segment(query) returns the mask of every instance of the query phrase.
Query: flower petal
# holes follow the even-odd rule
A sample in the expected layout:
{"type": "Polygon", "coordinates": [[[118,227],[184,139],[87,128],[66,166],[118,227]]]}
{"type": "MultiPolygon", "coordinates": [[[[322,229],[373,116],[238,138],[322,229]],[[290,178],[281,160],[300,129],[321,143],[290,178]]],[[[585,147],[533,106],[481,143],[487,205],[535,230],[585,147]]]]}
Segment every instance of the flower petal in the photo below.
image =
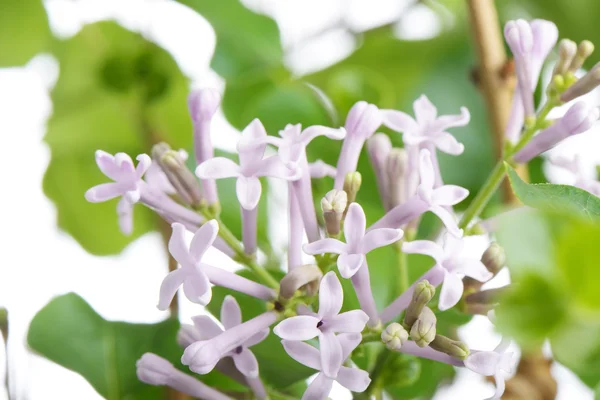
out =
{"type": "Polygon", "coordinates": [[[226,330],[234,327],[242,323],[242,319],[241,310],[239,305],[234,297],[230,295],[227,295],[222,303],[220,315],[220,320],[226,330]]]}
{"type": "Polygon", "coordinates": [[[95,153],[95,159],[98,166],[100,170],[104,175],[113,180],[116,181],[120,179],[120,172],[116,165],[114,156],[106,152],[98,149],[95,153]]]}
{"type": "Polygon", "coordinates": [[[136,157],[138,164],[136,168],[136,175],[138,179],[141,179],[144,175],[152,163],[151,158],[146,154],[141,154],[136,157]]]}
{"type": "Polygon", "coordinates": [[[244,346],[247,347],[251,347],[261,342],[267,338],[270,332],[269,328],[262,330],[252,336],[244,342],[244,346]]]}
{"type": "Polygon", "coordinates": [[[280,322],[273,330],[276,335],[285,340],[309,340],[319,335],[322,332],[316,327],[320,320],[317,318],[310,316],[296,316],[294,317],[288,318],[280,322]]]}
{"type": "Polygon", "coordinates": [[[186,276],[186,271],[180,269],[176,269],[168,274],[162,281],[159,293],[159,302],[157,306],[158,310],[167,310],[177,291],[182,284],[186,276]]]}
{"type": "Polygon", "coordinates": [[[496,390],[493,396],[484,400],[500,400],[505,390],[505,378],[504,374],[500,373],[498,373],[493,377],[495,378],[496,386],[496,390]]]}
{"type": "Polygon", "coordinates": [[[362,335],[359,333],[342,333],[337,336],[338,340],[342,348],[343,361],[347,359],[355,348],[361,343],[362,339],[362,335]]]}
{"type": "Polygon", "coordinates": [[[481,261],[477,260],[462,260],[459,271],[472,278],[481,282],[485,282],[492,278],[493,274],[489,271],[481,261]]]}
{"type": "Polygon", "coordinates": [[[334,178],[337,173],[336,167],[330,165],[319,159],[314,162],[309,164],[309,171],[311,178],[319,178],[330,177],[334,178]]]}
{"type": "Polygon", "coordinates": [[[282,340],[282,344],[285,350],[289,356],[301,364],[313,369],[317,370],[321,370],[320,356],[319,351],[314,347],[304,342],[287,340],[282,340]]]}
{"type": "Polygon", "coordinates": [[[402,132],[416,132],[419,128],[416,122],[412,117],[405,113],[400,111],[392,110],[387,110],[385,109],[380,111],[382,115],[383,124],[389,128],[395,131],[402,132]]]}
{"type": "Polygon", "coordinates": [[[109,182],[111,183],[106,183],[95,186],[87,190],[85,194],[85,197],[88,202],[97,203],[107,201],[120,196],[124,194],[125,190],[122,184],[113,182],[109,182]]]}
{"type": "MultiPolygon", "coordinates": [[[[255,176],[264,176],[278,178],[288,180],[295,180],[301,177],[301,172],[297,169],[292,169],[285,165],[279,155],[275,155],[267,158],[263,160],[258,164],[257,168],[254,173],[255,176]]],[[[297,154],[289,156],[294,159],[297,154]]],[[[294,162],[294,160],[292,159],[289,161],[294,162]]]]}
{"type": "Polygon", "coordinates": [[[243,348],[240,354],[235,353],[232,357],[235,365],[239,372],[248,377],[257,377],[259,373],[258,361],[252,352],[246,348],[243,348]]]}
{"type": "Polygon", "coordinates": [[[402,244],[402,251],[409,254],[420,254],[427,255],[431,257],[440,265],[445,259],[445,254],[443,248],[435,242],[423,240],[416,240],[414,241],[406,242],[402,244]]]}
{"type": "Polygon", "coordinates": [[[194,266],[194,262],[190,256],[188,247],[186,243],[185,236],[186,229],[183,224],[177,223],[172,223],[172,233],[168,245],[168,250],[175,260],[185,268],[190,268],[194,266]]]}
{"type": "Polygon", "coordinates": [[[341,254],[346,252],[347,246],[346,244],[336,239],[330,238],[326,238],[310,243],[306,244],[302,247],[305,253],[311,255],[327,253],[341,254]]]}
{"type": "Polygon", "coordinates": [[[361,243],[361,247],[362,253],[366,254],[376,248],[382,247],[393,243],[401,239],[404,233],[401,229],[379,228],[381,229],[374,229],[366,233],[361,243]]]}
{"type": "Polygon", "coordinates": [[[243,208],[247,210],[251,210],[257,207],[261,195],[262,189],[261,184],[259,179],[255,177],[249,177],[239,176],[236,183],[236,192],[238,200],[240,204],[243,208]]]}
{"type": "Polygon", "coordinates": [[[465,199],[469,195],[469,191],[459,186],[453,185],[444,185],[433,190],[432,199],[433,203],[437,205],[448,206],[454,205],[459,203],[465,199]]]}
{"type": "Polygon", "coordinates": [[[115,164],[119,171],[119,179],[129,179],[135,175],[135,168],[133,162],[131,158],[128,154],[120,152],[115,154],[115,164]]]}
{"type": "Polygon", "coordinates": [[[363,208],[359,204],[354,202],[348,208],[347,214],[344,223],[344,231],[346,243],[352,248],[359,245],[365,235],[366,225],[366,217],[363,208]]]}
{"type": "Polygon", "coordinates": [[[454,216],[448,211],[444,208],[437,205],[435,205],[430,207],[429,211],[437,215],[445,226],[449,233],[456,237],[462,237],[463,233],[463,230],[459,228],[456,221],[454,216]]]}
{"type": "Polygon", "coordinates": [[[478,351],[471,354],[465,359],[464,363],[467,368],[481,375],[486,376],[493,376],[498,371],[498,367],[501,359],[501,355],[495,352],[491,351],[478,351]]]}
{"type": "Polygon", "coordinates": [[[194,267],[193,273],[189,273],[186,277],[183,284],[183,290],[186,297],[192,302],[198,304],[205,305],[209,303],[212,297],[211,285],[206,275],[201,270],[199,267],[194,267]]]}
{"type": "Polygon", "coordinates": [[[329,377],[334,378],[336,377],[343,362],[343,355],[342,348],[336,336],[333,332],[323,332],[319,337],[319,341],[321,360],[321,369],[324,374],[329,377]]]}
{"type": "Polygon", "coordinates": [[[199,339],[197,340],[208,340],[213,338],[223,333],[223,329],[208,315],[199,315],[191,317],[194,324],[194,328],[196,332],[199,339]]]}
{"type": "Polygon", "coordinates": [[[437,132],[446,130],[450,128],[466,126],[470,121],[470,114],[469,110],[465,107],[461,107],[460,114],[456,115],[446,115],[438,117],[433,125],[433,129],[437,132]]]}
{"type": "Polygon", "coordinates": [[[350,310],[352,311],[345,312],[335,316],[333,318],[327,319],[326,324],[327,329],[337,333],[361,333],[370,317],[362,310],[350,310]]]}
{"type": "Polygon", "coordinates": [[[340,140],[345,138],[346,134],[345,128],[337,128],[339,129],[318,125],[308,127],[302,131],[300,139],[306,145],[315,138],[319,136],[325,136],[330,139],[335,140],[340,140]]]}
{"type": "Polygon", "coordinates": [[[437,109],[425,95],[421,95],[413,104],[413,107],[417,123],[422,127],[429,125],[435,121],[437,116],[437,109]]]}
{"type": "Polygon", "coordinates": [[[447,132],[443,132],[434,138],[433,141],[438,149],[443,152],[448,154],[455,155],[461,155],[464,151],[464,145],[456,140],[454,136],[447,132]]]}
{"type": "Polygon", "coordinates": [[[457,304],[460,300],[462,296],[464,288],[463,281],[457,274],[451,273],[446,272],[440,295],[439,303],[438,307],[440,311],[444,311],[451,308],[457,304]]]}
{"type": "Polygon", "coordinates": [[[192,239],[190,245],[189,249],[189,253],[194,262],[197,263],[201,261],[202,257],[206,251],[213,243],[217,235],[219,230],[219,226],[216,220],[210,220],[204,224],[197,230],[192,239]]]}
{"type": "Polygon", "coordinates": [[[237,145],[237,147],[240,159],[240,165],[243,167],[251,165],[252,163],[262,159],[266,146],[266,141],[267,133],[263,125],[259,119],[254,119],[242,132],[242,136],[237,145]]]}
{"type": "Polygon", "coordinates": [[[348,279],[352,277],[364,263],[366,259],[365,254],[346,254],[344,253],[339,256],[337,260],[337,264],[340,274],[343,278],[348,279]]]}
{"type": "Polygon", "coordinates": [[[371,380],[367,371],[356,368],[341,367],[336,380],[340,384],[351,391],[356,392],[364,392],[370,384],[371,380]]]}
{"type": "Polygon", "coordinates": [[[330,271],[321,279],[319,291],[319,309],[318,314],[321,319],[330,318],[336,316],[341,309],[343,302],[343,290],[340,282],[335,273],[336,272],[330,271]]]}
{"type": "Polygon", "coordinates": [[[235,177],[240,176],[240,167],[233,161],[224,157],[215,157],[205,161],[196,168],[195,173],[200,179],[217,179],[235,177]]]}
{"type": "Polygon", "coordinates": [[[333,385],[334,380],[325,376],[323,373],[319,373],[316,377],[310,384],[302,396],[301,400],[327,400],[330,393],[333,385]]]}

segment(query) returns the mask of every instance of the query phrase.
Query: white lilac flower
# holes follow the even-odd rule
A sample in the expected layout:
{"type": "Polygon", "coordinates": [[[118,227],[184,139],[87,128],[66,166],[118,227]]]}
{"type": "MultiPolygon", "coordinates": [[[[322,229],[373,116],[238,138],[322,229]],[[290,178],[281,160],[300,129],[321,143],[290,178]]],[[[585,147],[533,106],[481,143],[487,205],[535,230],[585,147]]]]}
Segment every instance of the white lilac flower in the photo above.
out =
{"type": "MultiPolygon", "coordinates": [[[[312,346],[304,342],[283,340],[282,343],[289,356],[300,363],[310,368],[321,371],[310,384],[300,400],[323,400],[327,399],[335,381],[351,391],[356,392],[365,392],[371,381],[367,372],[357,368],[341,367],[335,376],[329,376],[324,373],[322,368],[320,352],[312,346]]],[[[342,354],[343,360],[347,359],[353,350],[357,347],[361,340],[361,334],[340,334],[339,339],[342,349],[342,354]]]]}
{"type": "Polygon", "coordinates": [[[312,313],[288,318],[279,323],[274,329],[274,333],[285,340],[306,341],[318,336],[320,347],[320,364],[325,375],[332,377],[336,376],[343,362],[342,349],[337,333],[360,333],[364,328],[369,317],[361,310],[356,310],[340,313],[343,302],[343,288],[334,272],[329,272],[321,280],[319,292],[319,308],[318,313],[312,313]]]}
{"type": "Polygon", "coordinates": [[[493,400],[500,399],[505,389],[505,381],[513,372],[513,352],[506,352],[510,344],[509,340],[504,340],[492,351],[474,351],[464,360],[464,366],[473,371],[484,376],[494,376],[496,383],[496,390],[494,395],[486,400],[493,400]]]}
{"type": "Polygon", "coordinates": [[[572,174],[574,180],[573,185],[589,192],[597,196],[600,196],[600,182],[596,179],[587,177],[583,172],[584,168],[582,164],[580,156],[576,155],[571,158],[559,155],[549,157],[550,163],[556,166],[564,169],[568,171],[572,174]]]}

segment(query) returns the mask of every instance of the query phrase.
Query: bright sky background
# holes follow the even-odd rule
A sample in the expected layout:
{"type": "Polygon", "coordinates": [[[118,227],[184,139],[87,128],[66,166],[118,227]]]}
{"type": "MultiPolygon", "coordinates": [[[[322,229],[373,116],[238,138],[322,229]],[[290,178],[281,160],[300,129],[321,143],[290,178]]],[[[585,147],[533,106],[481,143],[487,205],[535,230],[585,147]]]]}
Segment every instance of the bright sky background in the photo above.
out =
{"type": "MultiPolygon", "coordinates": [[[[117,257],[96,257],[88,254],[69,236],[57,229],[55,208],[42,194],[41,181],[49,159],[49,150],[41,141],[51,107],[48,92],[58,73],[56,64],[49,56],[38,56],[24,68],[0,70],[0,130],[4,143],[0,165],[3,195],[0,200],[0,220],[3,228],[0,275],[0,304],[10,310],[11,343],[9,355],[13,373],[11,377],[17,400],[80,399],[101,399],[87,382],[76,374],[32,354],[25,349],[25,337],[29,322],[36,312],[54,296],[72,291],[82,295],[104,318],[137,322],[156,322],[167,316],[155,308],[160,283],[166,272],[167,261],[159,234],[149,234],[139,239],[117,257]]],[[[303,39],[343,20],[346,26],[363,29],[404,16],[395,31],[404,38],[416,39],[434,36],[438,33],[439,18],[423,6],[407,8],[408,0],[255,0],[245,2],[255,9],[274,16],[280,24],[284,47],[290,51],[287,62],[298,75],[321,68],[349,54],[354,46],[353,38],[341,27],[315,40],[300,44],[303,39]]],[[[192,78],[196,87],[209,85],[222,87],[223,83],[208,67],[214,43],[214,35],[209,24],[196,14],[169,0],[84,0],[77,2],[62,0],[49,0],[47,4],[53,29],[64,37],[76,33],[84,23],[113,16],[129,28],[142,31],[173,53],[184,72],[192,78]]],[[[455,386],[440,391],[435,400],[479,400],[492,394],[494,388],[472,372],[460,370],[455,386]]],[[[472,348],[491,349],[500,341],[486,317],[476,317],[473,322],[460,330],[461,336],[472,348]]],[[[580,153],[589,166],[589,173],[593,174],[593,162],[600,162],[598,134],[591,132],[570,140],[561,150],[568,154],[580,153]]],[[[553,370],[559,382],[559,400],[592,400],[592,394],[572,373],[556,365],[553,370]]],[[[219,115],[213,126],[220,134],[222,147],[237,132],[219,115]]],[[[202,307],[184,302],[182,320],[202,312],[202,307]]],[[[348,399],[349,394],[338,388],[331,394],[333,399],[348,399]]],[[[475,238],[471,251],[481,253],[486,244],[475,238]]],[[[223,257],[216,250],[209,255],[214,263],[223,264],[223,257]]],[[[568,183],[569,176],[550,171],[558,181],[568,183]]],[[[274,237],[285,237],[285,226],[271,227],[278,232],[274,237]]],[[[274,199],[278,205],[285,199],[274,199]]],[[[589,100],[598,103],[595,95],[589,100]]],[[[499,279],[506,282],[507,275],[499,279]]]]}

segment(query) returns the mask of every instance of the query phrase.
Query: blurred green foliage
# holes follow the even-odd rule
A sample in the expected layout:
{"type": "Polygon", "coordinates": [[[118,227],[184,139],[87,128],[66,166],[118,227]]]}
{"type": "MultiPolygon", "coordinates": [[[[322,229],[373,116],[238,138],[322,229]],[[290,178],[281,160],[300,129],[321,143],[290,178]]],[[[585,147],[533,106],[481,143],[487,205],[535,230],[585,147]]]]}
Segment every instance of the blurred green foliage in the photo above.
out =
{"type": "MultiPolygon", "coordinates": [[[[483,183],[493,165],[493,151],[482,98],[469,76],[476,62],[471,50],[465,0],[421,1],[439,15],[443,32],[431,40],[409,41],[396,38],[391,24],[354,34],[359,46],[349,57],[322,70],[297,78],[286,65],[276,21],[247,9],[239,0],[178,0],[206,18],[216,32],[217,40],[211,67],[227,81],[222,106],[229,123],[240,130],[254,118],[260,118],[271,135],[276,133],[288,123],[342,125],[345,114],[357,100],[366,100],[384,108],[410,109],[414,100],[424,92],[438,107],[440,114],[457,113],[461,105],[470,108],[471,124],[452,133],[466,146],[461,157],[439,156],[445,181],[468,188],[472,196],[457,208],[464,208],[483,183]]],[[[0,14],[0,66],[22,65],[42,50],[50,52],[60,63],[60,76],[51,94],[54,109],[45,138],[52,155],[44,180],[44,191],[58,209],[58,224],[93,255],[117,254],[142,234],[157,229],[156,217],[144,207],[135,207],[134,235],[125,238],[117,229],[116,202],[89,205],[82,196],[88,188],[105,180],[93,162],[94,151],[148,153],[153,143],[166,140],[173,148],[191,149],[191,125],[186,106],[189,83],[169,54],[157,45],[115,23],[102,22],[89,25],[71,39],[59,40],[52,38],[41,0],[4,0],[0,14]]],[[[598,279],[596,240],[600,234],[596,219],[600,206],[598,199],[578,189],[558,185],[530,186],[510,172],[514,190],[525,204],[538,209],[506,215],[497,236],[507,251],[508,262],[515,284],[498,313],[500,329],[526,346],[537,345],[549,337],[555,356],[594,388],[600,379],[599,298],[594,284],[598,279]]],[[[178,326],[173,320],[149,326],[105,321],[75,294],[57,297],[34,318],[28,341],[33,349],[52,360],[83,375],[104,397],[158,399],[162,390],[144,386],[134,378],[134,362],[143,352],[153,351],[177,362],[174,334],[178,326]],[[114,343],[112,360],[102,358],[108,342],[114,343]],[[119,371],[118,383],[106,379],[106,371],[119,371]]],[[[593,0],[497,0],[501,19],[532,16],[556,21],[563,37],[600,42],[595,20],[600,13],[600,2],[593,0]]],[[[394,399],[430,398],[440,382],[453,377],[452,366],[396,355],[394,370],[383,377],[385,388],[394,399]]],[[[287,357],[274,335],[255,348],[266,383],[295,396],[305,383],[289,386],[313,373],[287,357]]],[[[398,294],[396,257],[390,247],[369,253],[368,261],[377,305],[381,308],[398,294]]],[[[384,214],[365,152],[358,160],[364,183],[358,197],[370,224],[384,214]]],[[[225,223],[240,238],[241,222],[232,179],[218,182],[225,223]]],[[[309,161],[320,159],[335,165],[341,144],[318,138],[308,149],[309,161]]],[[[260,205],[259,244],[269,252],[267,200],[265,195],[260,205]]],[[[264,311],[264,303],[236,293],[246,320],[264,311]]],[[[409,256],[410,280],[415,281],[433,262],[427,256],[409,256]]],[[[368,345],[354,356],[355,363],[370,368],[382,346],[368,345]]],[[[469,317],[455,311],[438,314],[440,329],[467,322],[469,317]]],[[[216,287],[209,309],[216,316],[227,290],[216,287]]],[[[545,183],[540,158],[530,165],[533,183],[545,183]]],[[[314,182],[315,200],[332,187],[330,178],[314,182]]],[[[427,215],[419,236],[433,235],[439,225],[427,215]]],[[[347,289],[344,309],[356,308],[358,303],[353,291],[347,289]]],[[[213,373],[200,378],[216,386],[229,384],[213,373]]],[[[382,128],[397,146],[402,145],[399,135],[382,128]]]]}

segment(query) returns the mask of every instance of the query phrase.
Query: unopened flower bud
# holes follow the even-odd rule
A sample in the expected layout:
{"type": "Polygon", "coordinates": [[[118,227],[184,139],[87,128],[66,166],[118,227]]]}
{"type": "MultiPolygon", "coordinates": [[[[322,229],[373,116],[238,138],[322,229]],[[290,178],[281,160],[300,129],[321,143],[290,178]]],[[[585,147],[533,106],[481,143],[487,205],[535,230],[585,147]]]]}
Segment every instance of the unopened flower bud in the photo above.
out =
{"type": "Polygon", "coordinates": [[[436,291],[434,286],[427,280],[422,280],[416,284],[411,301],[406,311],[403,324],[406,329],[410,329],[419,317],[424,309],[434,296],[436,291]]]}
{"type": "Polygon", "coordinates": [[[312,285],[314,286],[318,285],[319,281],[323,274],[319,268],[315,265],[308,264],[306,265],[298,266],[292,269],[281,279],[280,286],[280,297],[284,299],[289,299],[293,297],[296,291],[308,285],[312,285]]]}
{"type": "Polygon", "coordinates": [[[566,73],[569,69],[577,52],[577,44],[573,41],[568,39],[564,39],[559,42],[559,58],[556,65],[554,70],[553,75],[562,75],[566,73]]]}
{"type": "Polygon", "coordinates": [[[541,131],[526,145],[514,156],[514,160],[519,163],[524,163],[555,146],[560,142],[568,137],[582,133],[590,129],[600,116],[600,111],[598,107],[592,106],[581,100],[571,107],[566,114],[551,126],[541,131]]]}
{"type": "Polygon", "coordinates": [[[386,172],[388,185],[387,202],[387,206],[391,209],[398,205],[403,203],[407,200],[405,176],[408,162],[408,158],[405,150],[401,148],[393,148],[389,153],[386,159],[386,172]]]}
{"type": "Polygon", "coordinates": [[[409,334],[403,326],[398,323],[391,323],[382,331],[381,336],[381,341],[385,344],[387,348],[393,351],[400,351],[402,346],[408,339],[409,334]]]}
{"type": "Polygon", "coordinates": [[[367,151],[369,159],[375,174],[379,193],[385,208],[389,210],[389,206],[386,203],[386,199],[388,190],[387,185],[387,177],[385,168],[387,156],[392,148],[391,140],[385,133],[377,133],[367,140],[367,151]]]}
{"type": "Polygon", "coordinates": [[[504,31],[505,39],[511,50],[515,56],[522,56],[530,53],[533,47],[533,35],[531,27],[529,23],[522,19],[511,21],[506,23],[504,31]]]}
{"type": "Polygon", "coordinates": [[[358,101],[351,109],[348,114],[345,124],[345,128],[348,136],[359,137],[365,140],[370,137],[381,124],[382,118],[377,107],[364,101],[358,101]]]}
{"type": "Polygon", "coordinates": [[[348,205],[355,201],[357,194],[360,189],[362,182],[362,177],[359,171],[354,171],[356,172],[351,172],[346,175],[344,182],[343,189],[347,195],[348,205]]]}
{"type": "Polygon", "coordinates": [[[468,314],[474,314],[487,315],[487,313],[498,305],[500,297],[508,290],[507,286],[504,287],[480,291],[467,295],[464,300],[464,311],[468,314]]]}
{"type": "Polygon", "coordinates": [[[590,92],[594,89],[600,85],[600,63],[598,63],[589,71],[585,75],[570,86],[560,97],[561,101],[568,102],[586,94],[590,92]]]}
{"type": "Polygon", "coordinates": [[[188,204],[194,206],[199,205],[202,200],[202,195],[199,183],[194,175],[188,168],[178,152],[171,150],[167,143],[159,143],[152,148],[152,156],[154,161],[158,164],[165,174],[169,181],[183,201],[188,204]]]}
{"type": "Polygon", "coordinates": [[[219,106],[221,102],[221,95],[215,89],[209,88],[205,88],[200,90],[194,91],[188,96],[188,106],[191,118],[196,122],[202,120],[211,119],[219,106]]]}
{"type": "Polygon", "coordinates": [[[339,235],[340,231],[340,226],[344,212],[348,205],[348,194],[343,190],[338,190],[334,189],[327,193],[325,197],[322,198],[321,202],[321,206],[325,223],[326,231],[328,235],[334,237],[339,235]]]}
{"type": "Polygon", "coordinates": [[[468,346],[462,342],[453,340],[441,335],[436,335],[435,339],[428,345],[435,350],[442,352],[458,359],[462,360],[466,359],[470,352],[468,346]]]}
{"type": "Polygon", "coordinates": [[[492,242],[486,250],[482,256],[481,261],[490,272],[495,275],[505,266],[506,262],[506,257],[504,249],[496,242],[492,242]]]}
{"type": "Polygon", "coordinates": [[[436,330],[437,318],[431,309],[427,307],[424,307],[416,322],[411,326],[410,335],[414,342],[420,347],[425,347],[431,343],[436,336],[436,330]]]}
{"type": "Polygon", "coordinates": [[[575,72],[581,68],[588,57],[593,53],[594,49],[594,44],[588,40],[584,40],[579,44],[576,55],[573,59],[569,68],[570,72],[575,72]]]}
{"type": "Polygon", "coordinates": [[[168,361],[152,353],[145,353],[136,363],[138,379],[147,384],[158,386],[168,385],[171,376],[176,371],[173,365],[168,361]]]}

